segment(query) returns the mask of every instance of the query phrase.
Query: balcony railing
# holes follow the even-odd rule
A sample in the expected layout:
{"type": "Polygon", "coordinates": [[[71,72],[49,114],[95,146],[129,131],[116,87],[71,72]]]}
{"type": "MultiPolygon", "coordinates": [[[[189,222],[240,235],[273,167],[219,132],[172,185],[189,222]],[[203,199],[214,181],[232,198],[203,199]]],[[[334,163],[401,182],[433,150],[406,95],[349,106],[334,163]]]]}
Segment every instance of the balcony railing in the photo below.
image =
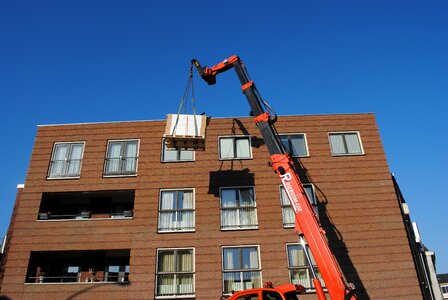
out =
{"type": "Polygon", "coordinates": [[[138,161],[138,157],[120,157],[118,158],[106,158],[105,161],[104,175],[107,176],[131,175],[135,175],[138,161]]]}
{"type": "Polygon", "coordinates": [[[66,159],[62,160],[54,160],[50,161],[49,169],[48,174],[48,178],[56,178],[75,177],[79,177],[82,160],[83,159],[75,159],[67,160],[69,159],[66,159]]]}
{"type": "Polygon", "coordinates": [[[98,282],[96,283],[105,282],[113,282],[124,283],[128,282],[129,273],[117,275],[96,276],[91,274],[84,275],[80,273],[76,275],[60,276],[32,276],[28,277],[28,282],[31,283],[88,283],[93,282],[91,283],[98,282]]]}

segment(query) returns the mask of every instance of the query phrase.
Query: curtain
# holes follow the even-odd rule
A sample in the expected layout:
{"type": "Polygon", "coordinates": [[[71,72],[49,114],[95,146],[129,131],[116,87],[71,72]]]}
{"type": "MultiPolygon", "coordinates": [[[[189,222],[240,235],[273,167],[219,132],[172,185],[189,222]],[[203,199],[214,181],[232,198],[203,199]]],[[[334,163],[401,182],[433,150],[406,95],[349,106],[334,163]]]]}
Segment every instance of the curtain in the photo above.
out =
{"type": "Polygon", "coordinates": [[[176,213],[174,210],[176,205],[175,202],[175,197],[176,191],[164,191],[161,193],[160,206],[159,225],[159,229],[168,230],[166,229],[174,230],[176,227],[176,213]]]}
{"type": "Polygon", "coordinates": [[[233,139],[234,138],[221,138],[219,139],[220,147],[220,158],[223,159],[229,159],[234,158],[233,139]]]}
{"type": "Polygon", "coordinates": [[[71,149],[70,158],[68,164],[68,168],[67,175],[79,175],[82,155],[83,149],[83,144],[73,144],[71,145],[71,149]]]}
{"type": "Polygon", "coordinates": [[[179,227],[185,229],[190,229],[194,228],[194,210],[193,212],[194,205],[193,192],[191,191],[184,191],[179,193],[179,194],[184,196],[179,201],[179,205],[178,209],[183,209],[183,211],[179,211],[178,221],[179,223],[179,227]]]}
{"type": "Polygon", "coordinates": [[[236,200],[236,189],[221,189],[221,226],[224,228],[232,227],[239,224],[239,220],[238,222],[239,217],[236,200]],[[233,208],[235,209],[228,209],[233,208]]]}
{"type": "Polygon", "coordinates": [[[65,168],[66,164],[65,159],[67,158],[68,150],[68,144],[57,144],[59,145],[55,145],[52,164],[50,172],[50,176],[61,176],[65,174],[65,168]]]}
{"type": "Polygon", "coordinates": [[[122,143],[110,143],[107,157],[106,172],[107,173],[119,173],[120,171],[120,159],[122,143]]]}
{"type": "Polygon", "coordinates": [[[239,255],[239,249],[241,248],[227,248],[223,249],[223,256],[224,262],[223,264],[224,270],[232,270],[240,268],[239,265],[239,260],[240,262],[239,255]]]}
{"type": "Polygon", "coordinates": [[[343,140],[343,136],[340,134],[332,134],[331,136],[330,134],[330,139],[332,150],[334,154],[345,154],[345,149],[343,140]]]}
{"type": "Polygon", "coordinates": [[[348,153],[354,154],[357,153],[362,153],[358,137],[358,134],[354,133],[350,133],[352,134],[345,134],[345,137],[347,146],[348,150],[347,148],[348,153]]]}
{"type": "Polygon", "coordinates": [[[257,248],[242,248],[242,253],[243,259],[242,258],[243,265],[240,267],[243,269],[257,269],[258,267],[258,253],[257,248]]]}
{"type": "Polygon", "coordinates": [[[137,150],[137,142],[127,142],[125,148],[125,157],[124,164],[123,168],[125,173],[135,172],[136,170],[137,150]]]}
{"type": "Polygon", "coordinates": [[[225,272],[223,274],[224,288],[224,292],[238,291],[243,290],[241,283],[241,281],[240,272],[225,272]]]}
{"type": "Polygon", "coordinates": [[[235,139],[236,149],[236,157],[239,158],[250,158],[250,151],[249,138],[237,138],[235,139]]]}

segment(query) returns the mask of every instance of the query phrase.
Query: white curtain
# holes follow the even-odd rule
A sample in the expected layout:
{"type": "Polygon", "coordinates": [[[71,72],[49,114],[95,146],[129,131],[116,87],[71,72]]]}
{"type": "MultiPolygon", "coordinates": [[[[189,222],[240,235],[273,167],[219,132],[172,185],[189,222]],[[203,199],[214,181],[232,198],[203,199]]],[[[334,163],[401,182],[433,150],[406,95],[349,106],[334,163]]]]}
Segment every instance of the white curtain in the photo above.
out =
{"type": "Polygon", "coordinates": [[[250,158],[250,150],[249,139],[247,138],[237,138],[235,142],[236,142],[236,154],[237,158],[250,158]]]}
{"type": "Polygon", "coordinates": [[[70,158],[68,164],[67,176],[68,175],[79,175],[82,155],[83,149],[83,144],[72,144],[71,149],[70,158]]]}
{"type": "Polygon", "coordinates": [[[219,143],[220,141],[220,158],[223,159],[229,159],[234,158],[233,139],[234,138],[220,138],[219,143]]]}
{"type": "Polygon", "coordinates": [[[288,197],[286,192],[283,186],[280,187],[281,199],[282,210],[283,220],[283,224],[286,226],[293,226],[295,222],[295,216],[288,197]]]}
{"type": "Polygon", "coordinates": [[[231,227],[239,224],[239,217],[236,200],[236,189],[222,189],[221,192],[221,226],[224,228],[231,227]]]}
{"type": "Polygon", "coordinates": [[[116,173],[120,172],[120,159],[122,143],[110,143],[108,153],[109,151],[107,158],[108,158],[106,168],[106,173],[116,173]]]}
{"type": "Polygon", "coordinates": [[[256,224],[256,215],[255,202],[253,193],[253,189],[249,188],[243,188],[236,191],[239,192],[240,206],[241,207],[239,211],[240,217],[240,225],[245,226],[257,225],[256,224]]]}
{"type": "Polygon", "coordinates": [[[128,173],[130,172],[134,172],[136,171],[137,147],[137,142],[128,142],[127,144],[126,142],[125,152],[124,171],[128,173]]]}
{"type": "Polygon", "coordinates": [[[358,136],[356,133],[352,133],[350,134],[346,134],[345,137],[346,140],[348,153],[354,154],[358,153],[362,153],[362,152],[359,141],[358,136]]]}
{"type": "Polygon", "coordinates": [[[55,145],[53,157],[53,160],[50,172],[50,176],[60,176],[65,175],[65,168],[66,164],[65,159],[67,158],[68,152],[68,144],[57,144],[59,145],[55,145]]]}
{"type": "Polygon", "coordinates": [[[340,134],[334,134],[330,135],[330,138],[332,150],[334,154],[345,154],[345,149],[343,140],[343,136],[340,134]]]}
{"type": "Polygon", "coordinates": [[[172,230],[176,228],[176,213],[174,210],[176,205],[175,202],[175,197],[176,191],[163,191],[161,195],[160,206],[159,225],[159,229],[167,230],[170,229],[172,230]]]}
{"type": "Polygon", "coordinates": [[[194,205],[193,192],[191,191],[183,191],[182,194],[183,194],[183,198],[179,203],[179,208],[177,209],[184,209],[181,211],[179,211],[178,221],[179,223],[179,227],[185,229],[192,229],[194,226],[194,213],[193,209],[194,205]]]}

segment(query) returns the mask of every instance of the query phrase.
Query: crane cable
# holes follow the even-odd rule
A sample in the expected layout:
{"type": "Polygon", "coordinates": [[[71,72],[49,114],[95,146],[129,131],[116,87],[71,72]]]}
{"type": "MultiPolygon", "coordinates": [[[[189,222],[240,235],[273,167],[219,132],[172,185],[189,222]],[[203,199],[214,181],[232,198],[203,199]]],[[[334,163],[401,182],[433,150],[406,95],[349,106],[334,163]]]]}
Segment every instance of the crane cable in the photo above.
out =
{"type": "Polygon", "coordinates": [[[174,136],[179,120],[180,114],[182,110],[182,108],[184,108],[184,112],[185,114],[187,108],[186,101],[188,98],[191,89],[192,101],[192,109],[194,117],[195,135],[198,136],[198,132],[196,116],[196,112],[194,95],[193,74],[193,64],[191,63],[190,65],[189,76],[185,90],[180,103],[177,115],[176,121],[171,134],[172,135],[174,136]]]}

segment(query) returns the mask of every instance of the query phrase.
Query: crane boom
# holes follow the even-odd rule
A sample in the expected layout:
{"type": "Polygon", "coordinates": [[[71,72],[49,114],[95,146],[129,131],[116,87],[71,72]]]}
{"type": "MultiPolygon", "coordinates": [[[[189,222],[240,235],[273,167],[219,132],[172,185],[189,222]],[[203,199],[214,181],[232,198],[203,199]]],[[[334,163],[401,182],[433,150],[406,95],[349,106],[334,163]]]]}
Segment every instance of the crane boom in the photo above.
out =
{"type": "MultiPolygon", "coordinates": [[[[238,56],[234,55],[210,68],[203,66],[194,58],[192,62],[198,71],[201,77],[210,85],[216,84],[216,75],[232,68],[235,70],[241,84],[243,92],[248,100],[251,110],[255,117],[255,121],[261,133],[270,154],[270,164],[279,177],[288,197],[294,212],[296,227],[306,239],[323,279],[327,290],[332,300],[357,299],[353,295],[355,291],[348,288],[337,263],[329,248],[325,234],[309,201],[303,187],[300,179],[295,170],[293,161],[285,149],[274,126],[274,122],[271,118],[271,109],[262,99],[254,83],[250,78],[244,64],[238,56]]],[[[315,286],[317,295],[320,300],[326,299],[321,285],[319,279],[315,278],[313,282],[315,286]]]]}

